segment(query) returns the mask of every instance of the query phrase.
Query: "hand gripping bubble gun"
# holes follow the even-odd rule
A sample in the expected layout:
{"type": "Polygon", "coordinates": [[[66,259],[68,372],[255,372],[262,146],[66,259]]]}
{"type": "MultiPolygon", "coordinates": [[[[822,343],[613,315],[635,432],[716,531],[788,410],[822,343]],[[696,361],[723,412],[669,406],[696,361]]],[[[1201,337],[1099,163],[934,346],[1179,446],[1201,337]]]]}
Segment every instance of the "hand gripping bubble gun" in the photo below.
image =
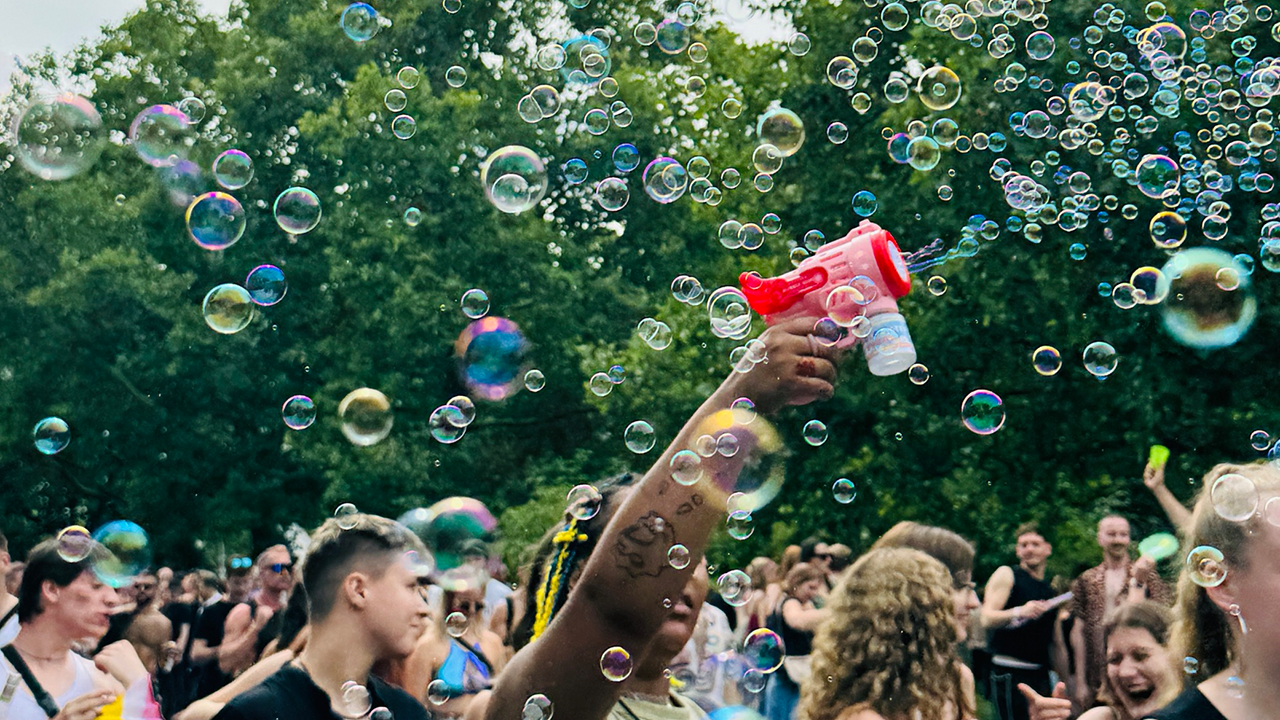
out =
{"type": "MultiPolygon", "coordinates": [[[[854,290],[837,293],[843,300],[853,296],[857,312],[866,317],[863,329],[846,334],[837,344],[845,347],[861,342],[869,369],[873,375],[888,376],[902,372],[915,363],[917,356],[904,318],[898,311],[897,300],[910,292],[910,280],[905,260],[892,234],[868,220],[864,220],[844,237],[825,245],[790,272],[775,278],[764,278],[751,271],[740,275],[741,287],[752,309],[761,315],[769,325],[795,317],[820,318],[835,314],[836,292],[846,285],[854,290]]],[[[845,327],[857,324],[857,317],[846,317],[852,322],[836,322],[845,327]]]]}

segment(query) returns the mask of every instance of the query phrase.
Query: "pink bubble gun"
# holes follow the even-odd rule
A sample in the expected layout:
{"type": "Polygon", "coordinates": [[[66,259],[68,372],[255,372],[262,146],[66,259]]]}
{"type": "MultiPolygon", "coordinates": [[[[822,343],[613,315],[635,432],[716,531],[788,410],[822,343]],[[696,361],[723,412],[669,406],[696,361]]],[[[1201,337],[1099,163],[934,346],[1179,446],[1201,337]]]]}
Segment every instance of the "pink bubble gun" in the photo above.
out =
{"type": "Polygon", "coordinates": [[[843,238],[825,245],[790,272],[775,278],[764,278],[753,272],[740,274],[740,285],[751,307],[771,325],[794,317],[829,318],[847,331],[837,344],[848,346],[861,342],[869,369],[876,376],[899,374],[915,363],[917,356],[904,319],[898,309],[897,300],[910,292],[910,278],[903,255],[891,234],[868,220],[864,220],[843,238]]]}

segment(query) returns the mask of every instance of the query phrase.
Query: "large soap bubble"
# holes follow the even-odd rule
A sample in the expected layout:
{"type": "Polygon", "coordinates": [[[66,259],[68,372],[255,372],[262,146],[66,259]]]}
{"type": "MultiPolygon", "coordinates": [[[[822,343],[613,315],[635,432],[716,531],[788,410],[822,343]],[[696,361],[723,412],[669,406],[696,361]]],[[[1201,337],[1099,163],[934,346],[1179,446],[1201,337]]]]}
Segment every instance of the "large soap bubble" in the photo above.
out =
{"type": "Polygon", "coordinates": [[[757,124],[757,135],[760,142],[774,146],[785,158],[793,155],[803,145],[805,138],[804,124],[797,114],[785,108],[771,108],[759,117],[757,124]]]}
{"type": "Polygon", "coordinates": [[[187,116],[173,105],[152,105],[138,113],[130,126],[128,137],[136,152],[143,161],[155,167],[164,167],[186,158],[194,138],[187,116]]]}
{"type": "Polygon", "coordinates": [[[1252,293],[1250,273],[1232,254],[1217,249],[1201,247],[1181,250],[1163,266],[1157,292],[1166,299],[1162,306],[1164,328],[1179,342],[1189,347],[1211,349],[1231,346],[1247,333],[1257,315],[1257,302],[1252,293]]]}
{"type": "Polygon", "coordinates": [[[93,104],[84,98],[70,93],[64,93],[52,99],[34,102],[15,118],[12,130],[15,157],[25,169],[45,180],[63,180],[84,171],[96,161],[102,152],[104,140],[101,117],[93,104]]]}
{"type": "Polygon", "coordinates": [[[517,214],[535,207],[545,194],[547,187],[547,175],[545,165],[535,152],[523,146],[509,145],[496,150],[485,159],[480,168],[481,183],[489,201],[504,213],[517,214]]]}
{"type": "Polygon", "coordinates": [[[462,379],[476,397],[492,401],[502,400],[514,393],[519,388],[526,369],[524,365],[528,344],[518,325],[509,319],[490,316],[477,320],[466,327],[455,342],[455,353],[458,359],[462,379]]]}

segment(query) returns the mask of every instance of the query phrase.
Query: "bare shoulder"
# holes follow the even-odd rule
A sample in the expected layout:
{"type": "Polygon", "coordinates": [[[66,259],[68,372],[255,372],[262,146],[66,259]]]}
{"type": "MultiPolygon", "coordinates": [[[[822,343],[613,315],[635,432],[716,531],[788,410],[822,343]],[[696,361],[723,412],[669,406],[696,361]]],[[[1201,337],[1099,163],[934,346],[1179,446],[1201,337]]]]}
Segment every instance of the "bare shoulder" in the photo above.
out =
{"type": "Polygon", "coordinates": [[[1114,720],[1115,716],[1114,712],[1108,707],[1104,706],[1101,706],[1090,709],[1078,717],[1077,720],[1114,720]]]}

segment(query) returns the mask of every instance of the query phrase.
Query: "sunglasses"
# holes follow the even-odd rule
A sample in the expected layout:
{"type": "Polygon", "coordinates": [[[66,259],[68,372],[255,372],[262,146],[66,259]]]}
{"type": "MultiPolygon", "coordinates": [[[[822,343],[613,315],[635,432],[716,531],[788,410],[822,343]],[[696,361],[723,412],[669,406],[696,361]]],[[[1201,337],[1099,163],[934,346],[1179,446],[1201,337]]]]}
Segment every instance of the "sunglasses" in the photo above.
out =
{"type": "Polygon", "coordinates": [[[247,569],[251,567],[253,561],[248,557],[232,557],[229,562],[230,569],[247,569]]]}
{"type": "Polygon", "coordinates": [[[452,605],[452,611],[459,611],[468,610],[472,611],[483,610],[485,606],[484,601],[455,601],[452,605]]]}
{"type": "Polygon", "coordinates": [[[283,574],[291,571],[292,565],[291,563],[276,563],[268,566],[271,571],[277,574],[283,574]]]}

